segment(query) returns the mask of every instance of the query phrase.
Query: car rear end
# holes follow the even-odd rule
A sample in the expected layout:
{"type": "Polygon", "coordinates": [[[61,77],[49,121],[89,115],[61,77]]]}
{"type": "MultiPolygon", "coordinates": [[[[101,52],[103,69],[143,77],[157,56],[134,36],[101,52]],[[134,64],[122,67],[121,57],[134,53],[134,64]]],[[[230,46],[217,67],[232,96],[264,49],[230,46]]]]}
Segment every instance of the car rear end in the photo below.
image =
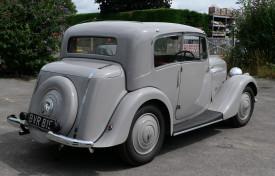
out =
{"type": "Polygon", "coordinates": [[[10,117],[10,121],[20,123],[25,129],[29,130],[34,139],[42,143],[47,143],[51,141],[67,145],[79,147],[92,147],[94,142],[98,140],[104,131],[108,128],[107,126],[114,110],[121,99],[127,92],[125,89],[125,80],[124,73],[120,65],[112,62],[96,60],[75,58],[65,58],[61,61],[49,64],[42,68],[33,94],[28,113],[23,113],[20,118],[21,120],[10,117]]]}
{"type": "Polygon", "coordinates": [[[19,119],[13,115],[8,117],[8,121],[21,128],[21,135],[30,133],[34,139],[42,143],[47,143],[51,141],[71,146],[82,147],[92,147],[94,144],[108,128],[108,123],[115,109],[122,98],[127,92],[125,86],[125,76],[123,68],[119,61],[121,58],[117,51],[118,41],[113,35],[109,36],[107,32],[104,36],[102,32],[99,28],[97,33],[82,26],[80,31],[78,25],[67,30],[65,34],[61,51],[61,61],[56,62],[45,65],[41,70],[32,97],[28,112],[21,112],[19,119]],[[96,35],[99,31],[101,35],[96,35]]]}

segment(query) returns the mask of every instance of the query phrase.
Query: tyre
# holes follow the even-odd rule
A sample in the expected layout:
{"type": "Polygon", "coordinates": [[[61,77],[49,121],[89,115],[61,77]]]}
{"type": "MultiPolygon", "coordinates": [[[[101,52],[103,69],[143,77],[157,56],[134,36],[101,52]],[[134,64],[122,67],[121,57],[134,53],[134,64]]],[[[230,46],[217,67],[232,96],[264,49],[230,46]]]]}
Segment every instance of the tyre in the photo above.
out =
{"type": "Polygon", "coordinates": [[[250,87],[246,87],[243,92],[241,96],[241,100],[240,105],[238,111],[236,115],[230,119],[231,122],[234,127],[241,127],[246,125],[249,121],[252,115],[254,108],[254,104],[255,100],[254,98],[254,94],[251,88],[250,87]]]}
{"type": "Polygon", "coordinates": [[[151,105],[147,105],[141,107],[136,113],[133,120],[129,134],[127,140],[123,144],[119,146],[119,153],[124,161],[134,166],[137,166],[145,164],[153,160],[155,156],[159,153],[163,143],[165,131],[165,126],[163,117],[162,112],[155,106],[151,105]]]}

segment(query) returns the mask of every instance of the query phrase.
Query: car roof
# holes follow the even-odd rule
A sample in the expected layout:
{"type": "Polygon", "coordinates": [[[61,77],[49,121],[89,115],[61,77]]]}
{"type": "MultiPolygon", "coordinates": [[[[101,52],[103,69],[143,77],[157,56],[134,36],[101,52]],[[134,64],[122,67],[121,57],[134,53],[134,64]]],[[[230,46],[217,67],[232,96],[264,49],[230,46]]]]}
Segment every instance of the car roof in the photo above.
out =
{"type": "Polygon", "coordinates": [[[127,37],[131,38],[134,36],[139,36],[142,34],[147,33],[147,35],[153,36],[170,33],[181,32],[186,32],[197,33],[206,34],[201,30],[197,28],[185,25],[172,23],[154,22],[143,22],[121,21],[100,21],[98,22],[92,22],[79,24],[71,27],[67,30],[67,34],[76,35],[80,34],[87,35],[92,35],[105,36],[107,35],[111,37],[112,36],[120,38],[121,37],[127,37]]]}

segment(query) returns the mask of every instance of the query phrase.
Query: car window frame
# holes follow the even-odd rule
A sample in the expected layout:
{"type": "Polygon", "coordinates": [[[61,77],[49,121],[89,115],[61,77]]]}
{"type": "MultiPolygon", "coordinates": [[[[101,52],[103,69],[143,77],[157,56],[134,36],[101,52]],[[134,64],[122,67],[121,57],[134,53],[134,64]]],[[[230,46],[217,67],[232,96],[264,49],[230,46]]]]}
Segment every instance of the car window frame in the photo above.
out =
{"type": "MultiPolygon", "coordinates": [[[[209,56],[208,45],[208,41],[206,35],[201,33],[187,32],[176,32],[174,33],[169,33],[160,35],[154,38],[153,42],[152,43],[152,67],[156,70],[160,69],[181,63],[199,62],[203,62],[208,60],[209,56]],[[155,55],[154,57],[155,49],[155,43],[158,39],[166,37],[177,36],[181,36],[182,39],[181,44],[181,48],[183,45],[184,35],[192,36],[196,36],[200,38],[200,42],[202,37],[203,39],[204,37],[206,44],[206,49],[207,57],[205,59],[201,57],[201,52],[200,54],[200,58],[199,60],[183,61],[179,61],[173,62],[163,65],[155,67],[155,55]]],[[[200,49],[201,45],[200,47],[199,45],[199,51],[200,49]]]]}
{"type": "Polygon", "coordinates": [[[102,57],[116,57],[118,50],[118,38],[113,36],[105,36],[89,35],[80,35],[76,36],[70,36],[67,41],[66,53],[67,52],[69,54],[73,54],[80,55],[78,54],[90,55],[94,55],[102,57]],[[77,37],[82,38],[111,38],[115,39],[117,44],[116,45],[116,51],[114,55],[105,55],[93,53],[85,53],[69,52],[69,48],[70,44],[69,43],[72,38],[79,38],[77,37]]]}
{"type": "MultiPolygon", "coordinates": [[[[200,53],[199,59],[200,57],[199,61],[198,59],[196,60],[184,61],[179,61],[183,63],[183,62],[185,63],[188,62],[186,63],[195,62],[202,62],[208,60],[209,56],[208,45],[208,43],[206,35],[200,33],[196,33],[186,32],[184,33],[183,34],[183,38],[182,38],[184,41],[184,36],[192,36],[199,37],[199,51],[200,51],[201,45],[200,46],[201,42],[201,38],[204,38],[206,43],[206,50],[207,56],[204,60],[204,58],[202,58],[201,52],[198,53],[200,53]]],[[[183,46],[183,41],[182,44],[183,46]]]]}
{"type": "MultiPolygon", "coordinates": [[[[160,35],[154,38],[153,42],[152,43],[152,67],[156,69],[156,70],[166,67],[179,64],[179,62],[178,61],[174,62],[168,63],[167,64],[155,67],[155,54],[154,56],[155,50],[155,44],[158,39],[168,37],[174,36],[178,36],[182,37],[183,35],[183,33],[181,32],[176,32],[174,33],[169,33],[160,35]]],[[[181,41],[181,47],[182,45],[182,39],[181,41]]]]}

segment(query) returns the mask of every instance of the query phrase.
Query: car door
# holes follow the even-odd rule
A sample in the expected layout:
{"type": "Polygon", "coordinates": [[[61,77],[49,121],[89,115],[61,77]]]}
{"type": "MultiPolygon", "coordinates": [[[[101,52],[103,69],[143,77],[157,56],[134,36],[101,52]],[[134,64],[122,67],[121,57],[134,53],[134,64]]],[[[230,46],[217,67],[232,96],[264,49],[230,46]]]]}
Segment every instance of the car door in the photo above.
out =
{"type": "Polygon", "coordinates": [[[211,78],[209,70],[209,65],[207,48],[206,39],[203,35],[197,34],[183,34],[183,41],[181,53],[179,53],[181,57],[181,63],[182,65],[180,77],[180,89],[177,109],[176,112],[176,119],[179,120],[192,118],[194,116],[198,115],[204,111],[209,104],[211,100],[211,78]]]}
{"type": "Polygon", "coordinates": [[[180,85],[179,84],[181,66],[181,62],[177,62],[177,58],[176,56],[179,51],[182,44],[182,33],[177,33],[173,34],[168,34],[157,37],[154,42],[154,62],[153,64],[155,68],[152,72],[151,77],[151,82],[152,86],[156,87],[162,91],[169,99],[173,108],[174,112],[175,112],[177,105],[178,101],[179,89],[180,85]]]}

